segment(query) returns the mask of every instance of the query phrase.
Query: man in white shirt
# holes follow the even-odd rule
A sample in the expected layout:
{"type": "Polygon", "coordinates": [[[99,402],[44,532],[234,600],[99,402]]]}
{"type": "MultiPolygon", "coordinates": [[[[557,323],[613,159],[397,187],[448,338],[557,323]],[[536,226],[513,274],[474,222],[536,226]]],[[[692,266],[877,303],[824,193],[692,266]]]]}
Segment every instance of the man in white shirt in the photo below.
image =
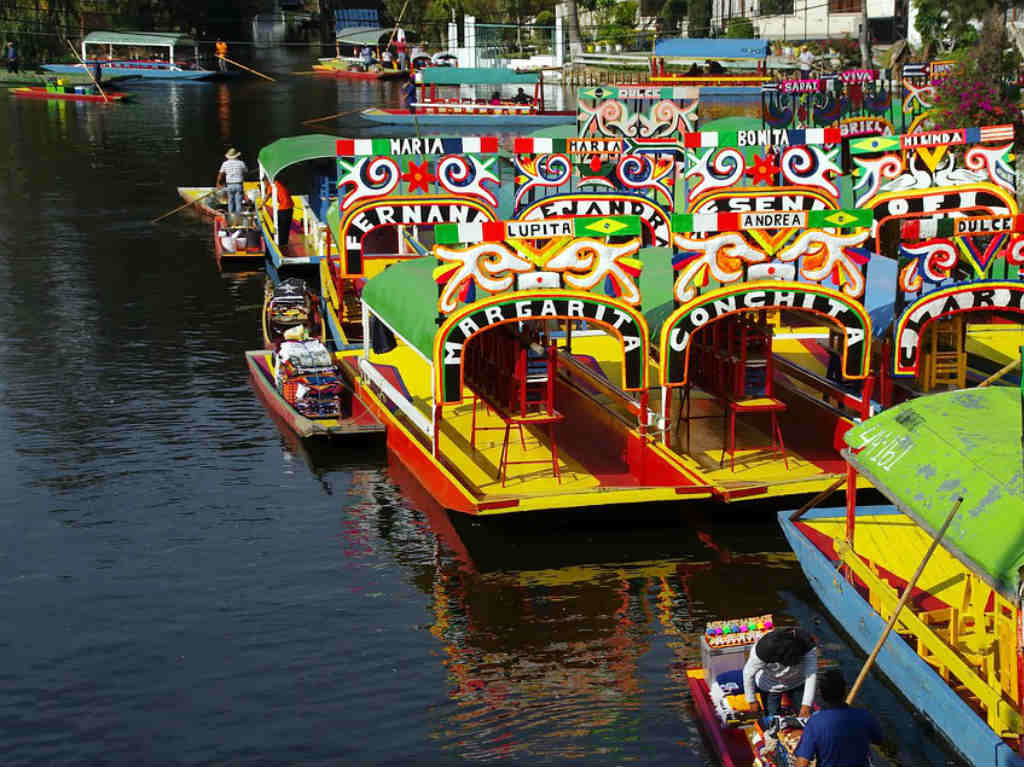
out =
{"type": "Polygon", "coordinates": [[[809,79],[811,74],[811,69],[815,59],[814,55],[808,48],[804,47],[798,59],[800,65],[801,75],[804,79],[809,79]]]}
{"type": "Polygon", "coordinates": [[[240,160],[240,154],[235,148],[230,148],[225,155],[226,159],[222,164],[217,177],[216,185],[217,189],[226,181],[228,209],[229,215],[241,213],[242,207],[244,177],[248,170],[246,164],[240,160]]]}
{"type": "Polygon", "coordinates": [[[760,695],[764,715],[771,717],[780,711],[782,694],[788,694],[792,703],[796,705],[796,698],[800,699],[799,717],[809,718],[816,691],[818,652],[814,638],[807,632],[798,628],[779,628],[766,633],[753,646],[743,670],[744,691],[747,702],[756,706],[760,695]]]}

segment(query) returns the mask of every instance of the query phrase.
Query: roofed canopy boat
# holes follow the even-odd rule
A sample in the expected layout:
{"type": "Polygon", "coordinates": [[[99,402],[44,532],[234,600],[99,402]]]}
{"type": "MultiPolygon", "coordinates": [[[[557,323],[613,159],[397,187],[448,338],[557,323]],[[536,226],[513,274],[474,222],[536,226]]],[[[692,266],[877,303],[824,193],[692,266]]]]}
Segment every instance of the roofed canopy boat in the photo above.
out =
{"type": "Polygon", "coordinates": [[[397,69],[397,60],[385,65],[379,51],[385,47],[393,34],[393,29],[381,27],[378,11],[374,9],[340,9],[335,11],[335,40],[337,56],[328,58],[320,58],[313,67],[314,72],[345,79],[368,80],[400,79],[409,76],[409,69],[397,69]],[[368,67],[359,54],[363,47],[369,47],[374,55],[374,62],[368,67]],[[342,47],[352,49],[352,56],[341,56],[342,47]]]}
{"type": "Polygon", "coordinates": [[[785,512],[779,515],[781,526],[813,588],[840,626],[866,651],[875,645],[924,555],[959,497],[964,500],[934,554],[928,561],[899,619],[877,658],[877,666],[921,714],[928,718],[962,756],[975,765],[1024,765],[1024,648],[1022,598],[1024,591],[1024,508],[1021,392],[1014,387],[993,387],[936,393],[904,402],[858,425],[844,436],[849,488],[860,476],[868,479],[889,500],[889,505],[861,506],[848,491],[846,508],[814,509],[802,516],[785,512]]]}
{"type": "Polygon", "coordinates": [[[531,127],[541,127],[572,123],[576,112],[568,110],[549,110],[545,103],[542,74],[538,72],[522,72],[500,68],[429,67],[415,72],[416,99],[413,113],[407,108],[367,108],[360,115],[371,122],[404,125],[455,126],[472,126],[480,130],[500,130],[512,132],[531,127]],[[519,88],[523,88],[527,98],[520,102],[515,100],[519,88]]]}
{"type": "MultiPolygon", "coordinates": [[[[809,164],[784,187],[721,190],[700,199],[700,183],[691,186],[699,212],[721,203],[724,213],[673,214],[676,138],[655,144],[644,156],[629,151],[630,139],[514,139],[515,183],[500,183],[494,138],[339,140],[339,241],[343,250],[320,263],[330,328],[362,346],[362,355],[345,360],[360,380],[356,389],[392,428],[389,443],[429,492],[450,508],[478,514],[712,496],[724,501],[815,492],[831,483],[843,465],[834,441],[871,409],[866,347],[872,326],[861,301],[865,264],[843,250],[867,238],[865,212],[840,209],[809,164]],[[386,255],[387,269],[371,272],[366,245],[380,228],[403,227],[424,257],[386,255]],[[829,377],[805,370],[804,328],[809,321],[813,339],[827,338],[837,363],[829,377]],[[796,196],[805,208],[744,214],[726,213],[733,201],[787,199],[796,196]],[[737,228],[750,232],[749,273],[715,261],[723,246],[742,248],[737,228]],[[850,285],[842,291],[820,283],[837,274],[850,285]],[[833,262],[824,270],[820,253],[827,246],[833,262]],[[504,436],[484,442],[481,432],[492,429],[504,436]],[[547,468],[520,469],[518,463],[539,461],[547,468]],[[841,400],[857,409],[850,415],[834,405],[841,400]],[[517,217],[503,220],[496,211],[511,209],[517,217]],[[628,189],[608,183],[628,178],[628,189]],[[405,165],[403,153],[418,155],[405,165]]],[[[686,134],[685,146],[723,146],[737,136],[686,134]]],[[[813,153],[820,169],[830,155],[818,147],[793,145],[794,154],[813,153]]],[[[816,134],[801,139],[838,144],[837,135],[816,134]]]]}
{"type": "MultiPolygon", "coordinates": [[[[85,36],[81,45],[81,58],[90,69],[99,64],[102,75],[119,75],[128,74],[148,79],[203,80],[233,76],[238,73],[204,69],[201,65],[198,43],[188,35],[174,32],[129,32],[95,31],[85,36]],[[139,57],[137,49],[154,48],[160,51],[166,50],[166,54],[158,53],[148,58],[139,57]],[[176,56],[175,51],[184,48],[191,51],[192,57],[176,56]],[[132,49],[128,54],[115,55],[115,46],[121,50],[132,49]],[[106,55],[96,52],[96,48],[106,46],[106,55]],[[94,52],[88,52],[91,45],[94,52]]],[[[84,73],[82,63],[68,64],[44,64],[41,69],[58,73],[84,73]]]]}

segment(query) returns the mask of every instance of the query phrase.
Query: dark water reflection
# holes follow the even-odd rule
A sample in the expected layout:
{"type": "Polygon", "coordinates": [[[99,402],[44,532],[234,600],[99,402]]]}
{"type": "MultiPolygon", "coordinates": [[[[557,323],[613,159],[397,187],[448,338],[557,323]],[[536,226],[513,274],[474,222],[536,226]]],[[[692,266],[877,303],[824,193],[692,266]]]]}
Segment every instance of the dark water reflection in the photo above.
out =
{"type": "MultiPolygon", "coordinates": [[[[136,86],[137,103],[118,107],[20,102],[1,96],[8,118],[0,127],[0,245],[0,320],[7,340],[0,362],[0,525],[0,593],[6,616],[0,627],[0,730],[7,762],[259,761],[388,763],[474,761],[704,764],[709,758],[692,718],[682,669],[697,657],[697,633],[706,619],[766,612],[813,625],[831,658],[852,676],[860,661],[823,617],[770,515],[633,525],[570,518],[489,525],[443,515],[378,451],[361,446],[319,451],[282,434],[264,411],[247,383],[243,351],[257,346],[262,274],[219,274],[212,254],[208,222],[184,214],[153,227],[148,221],[176,205],[175,186],[210,184],[227,145],[237,146],[252,166],[258,147],[300,130],[299,121],[398,98],[391,85],[336,83],[287,74],[308,68],[313,53],[268,51],[250,61],[281,81],[136,86]]],[[[906,764],[947,760],[932,736],[883,684],[873,679],[863,697],[901,740],[897,759],[906,764]]],[[[320,129],[359,136],[364,128],[351,115],[320,129]]]]}

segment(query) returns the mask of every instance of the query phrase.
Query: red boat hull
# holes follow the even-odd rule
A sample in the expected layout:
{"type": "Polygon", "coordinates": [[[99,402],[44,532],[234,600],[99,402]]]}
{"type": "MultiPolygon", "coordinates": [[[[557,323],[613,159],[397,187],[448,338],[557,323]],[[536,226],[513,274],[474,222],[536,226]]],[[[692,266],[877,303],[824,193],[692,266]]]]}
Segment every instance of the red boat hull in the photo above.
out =
{"type": "Polygon", "coordinates": [[[61,100],[108,103],[114,103],[125,99],[127,94],[119,93],[106,93],[106,99],[100,94],[61,93],[48,91],[42,87],[23,87],[11,89],[16,97],[49,100],[61,100]]]}

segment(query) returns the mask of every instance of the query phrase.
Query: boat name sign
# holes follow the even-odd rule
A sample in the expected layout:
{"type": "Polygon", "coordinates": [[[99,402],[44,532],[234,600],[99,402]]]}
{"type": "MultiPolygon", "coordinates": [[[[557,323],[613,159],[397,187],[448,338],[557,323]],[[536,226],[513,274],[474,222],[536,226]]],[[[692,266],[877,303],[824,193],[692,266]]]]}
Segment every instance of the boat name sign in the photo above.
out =
{"type": "Polygon", "coordinates": [[[519,320],[546,318],[574,318],[588,320],[608,326],[621,337],[624,355],[624,389],[633,390],[645,387],[646,354],[645,331],[634,312],[623,306],[616,306],[610,300],[601,300],[596,297],[562,296],[554,295],[539,297],[508,296],[498,299],[461,318],[439,332],[439,348],[435,347],[435,358],[442,352],[444,403],[460,402],[462,389],[460,375],[463,349],[470,338],[492,326],[519,320]]]}

